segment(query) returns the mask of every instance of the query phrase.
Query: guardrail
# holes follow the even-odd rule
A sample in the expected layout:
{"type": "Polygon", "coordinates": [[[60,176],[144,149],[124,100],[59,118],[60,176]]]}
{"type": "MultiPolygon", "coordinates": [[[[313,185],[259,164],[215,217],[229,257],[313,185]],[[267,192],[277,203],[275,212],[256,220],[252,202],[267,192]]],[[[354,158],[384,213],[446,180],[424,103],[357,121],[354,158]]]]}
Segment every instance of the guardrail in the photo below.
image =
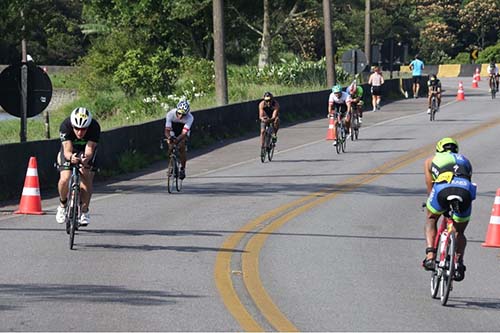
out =
{"type": "MultiPolygon", "coordinates": [[[[38,173],[41,191],[51,188],[55,188],[58,178],[57,170],[53,167],[56,156],[60,148],[60,143],[58,139],[0,145],[0,181],[0,200],[19,197],[22,191],[28,161],[31,156],[36,156],[38,164],[38,173]]],[[[191,142],[197,146],[202,146],[213,139],[220,140],[230,136],[241,135],[252,132],[257,136],[259,132],[258,115],[258,100],[245,102],[207,109],[194,111],[195,120],[192,130],[191,142]]],[[[125,152],[135,151],[146,155],[157,156],[163,153],[159,148],[159,141],[164,129],[165,119],[161,119],[150,122],[108,130],[102,133],[99,145],[99,162],[102,169],[115,170],[121,156],[125,152]]],[[[325,116],[327,112],[328,98],[330,90],[319,91],[276,97],[281,107],[281,116],[284,124],[289,123],[295,119],[313,119],[325,116]]],[[[400,94],[401,87],[411,87],[410,79],[394,79],[385,81],[384,88],[384,94],[393,97],[400,94]]],[[[363,85],[365,93],[365,105],[371,105],[371,97],[370,90],[367,85],[363,85]]]]}

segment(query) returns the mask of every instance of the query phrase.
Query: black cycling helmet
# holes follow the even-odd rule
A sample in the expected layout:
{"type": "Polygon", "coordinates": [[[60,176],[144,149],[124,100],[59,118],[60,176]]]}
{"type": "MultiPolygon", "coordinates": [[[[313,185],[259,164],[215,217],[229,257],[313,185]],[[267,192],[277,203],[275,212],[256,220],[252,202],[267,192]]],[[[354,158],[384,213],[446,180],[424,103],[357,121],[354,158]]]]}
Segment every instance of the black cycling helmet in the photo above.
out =
{"type": "Polygon", "coordinates": [[[264,100],[268,101],[273,99],[273,96],[271,92],[265,92],[263,97],[264,99],[264,100]]]}

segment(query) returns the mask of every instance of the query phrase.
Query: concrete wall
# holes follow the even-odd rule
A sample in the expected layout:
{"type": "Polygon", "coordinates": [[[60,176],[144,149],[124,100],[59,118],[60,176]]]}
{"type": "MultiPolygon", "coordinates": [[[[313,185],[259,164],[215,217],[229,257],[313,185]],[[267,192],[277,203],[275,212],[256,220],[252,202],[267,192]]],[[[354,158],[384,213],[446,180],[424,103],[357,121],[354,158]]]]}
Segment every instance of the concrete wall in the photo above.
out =
{"type": "MultiPolygon", "coordinates": [[[[22,191],[29,159],[32,155],[37,158],[39,179],[41,191],[48,188],[55,188],[59,176],[54,166],[55,158],[60,148],[60,143],[58,139],[20,143],[0,145],[0,200],[19,197],[22,191]]],[[[203,110],[194,111],[195,120],[193,125],[191,142],[199,146],[211,139],[225,139],[229,134],[240,135],[251,132],[258,136],[259,127],[258,118],[258,100],[247,102],[239,103],[203,110]]],[[[146,123],[103,131],[98,148],[99,161],[101,168],[111,170],[116,169],[121,155],[128,151],[135,151],[149,155],[155,155],[160,154],[159,144],[163,133],[164,118],[146,123]]],[[[276,97],[282,107],[280,116],[285,124],[296,119],[313,119],[327,114],[328,98],[330,90],[319,91],[276,97]]],[[[392,96],[401,91],[401,85],[408,87],[412,86],[409,79],[401,80],[386,80],[383,89],[384,94],[392,96]]],[[[364,85],[366,109],[371,109],[371,96],[369,87],[364,85]]]]}

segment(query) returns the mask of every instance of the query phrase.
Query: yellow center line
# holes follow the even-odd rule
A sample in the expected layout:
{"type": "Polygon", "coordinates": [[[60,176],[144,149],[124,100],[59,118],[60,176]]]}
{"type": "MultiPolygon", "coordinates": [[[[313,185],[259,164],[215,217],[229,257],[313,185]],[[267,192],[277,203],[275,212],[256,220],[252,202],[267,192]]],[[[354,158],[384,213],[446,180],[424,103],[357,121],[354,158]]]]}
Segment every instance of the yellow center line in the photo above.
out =
{"type": "MultiPolygon", "coordinates": [[[[215,282],[224,303],[229,311],[245,331],[264,331],[261,325],[252,317],[247,309],[243,304],[234,287],[232,280],[231,262],[233,253],[241,252],[238,248],[243,238],[248,234],[253,234],[246,244],[241,258],[243,280],[249,294],[258,309],[272,327],[278,331],[299,331],[286,317],[275,304],[263,286],[259,272],[259,258],[260,252],[265,242],[270,235],[292,219],[317,206],[332,199],[342,193],[348,192],[427,156],[434,150],[434,143],[409,152],[395,159],[389,161],[365,173],[349,178],[336,186],[316,192],[272,210],[253,220],[227,238],[217,256],[215,266],[215,282]],[[268,224],[259,228],[267,220],[268,224]]],[[[460,140],[500,124],[500,117],[492,121],[452,135],[456,139],[460,140]]]]}

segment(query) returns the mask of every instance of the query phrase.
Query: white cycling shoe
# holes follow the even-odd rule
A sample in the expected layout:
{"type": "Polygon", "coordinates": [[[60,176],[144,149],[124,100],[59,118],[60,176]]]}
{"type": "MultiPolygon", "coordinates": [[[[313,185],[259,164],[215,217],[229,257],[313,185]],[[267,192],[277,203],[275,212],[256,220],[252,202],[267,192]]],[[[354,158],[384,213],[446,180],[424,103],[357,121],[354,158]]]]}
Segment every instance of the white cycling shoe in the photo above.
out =
{"type": "Polygon", "coordinates": [[[90,222],[90,216],[89,212],[85,212],[87,213],[82,213],[80,217],[80,221],[79,222],[80,226],[88,226],[88,225],[90,222]]]}
{"type": "Polygon", "coordinates": [[[61,224],[65,223],[66,215],[66,207],[59,206],[57,207],[56,218],[57,223],[61,224]]]}

